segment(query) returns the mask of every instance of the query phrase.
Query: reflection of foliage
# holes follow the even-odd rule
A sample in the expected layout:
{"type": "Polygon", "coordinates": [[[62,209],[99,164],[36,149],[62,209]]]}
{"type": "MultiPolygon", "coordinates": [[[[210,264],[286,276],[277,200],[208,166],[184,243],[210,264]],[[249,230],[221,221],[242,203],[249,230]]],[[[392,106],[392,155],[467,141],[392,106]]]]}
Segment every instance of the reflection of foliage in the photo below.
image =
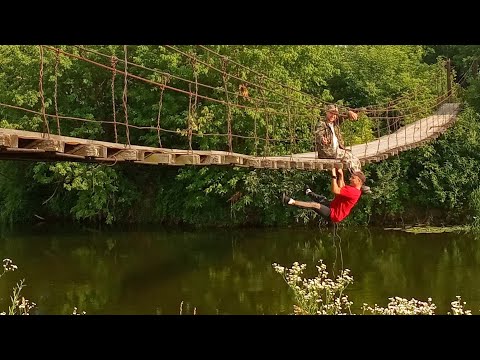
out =
{"type": "Polygon", "coordinates": [[[406,288],[407,284],[407,279],[405,275],[405,272],[402,266],[402,262],[399,261],[398,256],[402,256],[397,252],[391,251],[378,257],[375,261],[379,271],[383,276],[383,286],[388,292],[392,292],[395,288],[398,291],[404,292],[406,288]]]}
{"type": "Polygon", "coordinates": [[[97,313],[103,309],[107,300],[105,297],[105,291],[101,289],[104,287],[93,286],[93,284],[81,284],[75,283],[65,290],[65,301],[59,313],[68,314],[77,306],[81,309],[87,309],[89,313],[97,313]]]}
{"type": "MultiPolygon", "coordinates": [[[[291,263],[296,260],[302,263],[317,263],[321,258],[330,270],[337,266],[338,272],[348,267],[355,275],[355,282],[347,287],[352,313],[361,313],[361,305],[365,303],[388,307],[388,299],[394,295],[407,299],[435,299],[439,314],[450,311],[450,300],[460,293],[476,312],[479,307],[477,289],[480,265],[480,243],[474,234],[414,234],[357,227],[350,229],[342,228],[337,231],[336,246],[332,240],[332,229],[267,229],[218,230],[213,231],[156,229],[138,231],[72,232],[45,230],[43,234],[35,227],[35,234],[7,237],[5,243],[0,243],[0,252],[7,248],[28,272],[29,285],[25,297],[35,299],[37,312],[44,314],[71,314],[74,305],[90,314],[152,314],[156,312],[166,314],[179,314],[179,303],[184,300],[183,313],[192,313],[195,307],[198,314],[292,314],[293,300],[290,288],[278,284],[278,275],[271,266],[272,260],[280,264],[291,263]]],[[[305,269],[303,277],[314,278],[317,272],[314,266],[305,269]]],[[[2,277],[0,292],[12,291],[13,284],[6,287],[2,277]]]]}

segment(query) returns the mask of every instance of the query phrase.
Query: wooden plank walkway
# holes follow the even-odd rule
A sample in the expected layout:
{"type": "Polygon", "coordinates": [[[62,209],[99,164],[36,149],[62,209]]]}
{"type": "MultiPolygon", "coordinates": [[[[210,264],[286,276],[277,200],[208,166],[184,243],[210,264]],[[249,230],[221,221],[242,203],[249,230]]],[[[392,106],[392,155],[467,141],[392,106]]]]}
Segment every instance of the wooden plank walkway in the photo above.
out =
{"type": "MultiPolygon", "coordinates": [[[[284,156],[268,157],[255,157],[242,154],[219,151],[210,151],[170,149],[112,143],[55,135],[48,135],[37,132],[0,128],[0,159],[17,160],[94,162],[112,164],[125,161],[141,164],[178,166],[187,165],[231,165],[258,168],[318,170],[330,169],[334,166],[343,169],[346,165],[335,159],[317,159],[314,152],[284,156]]],[[[366,144],[355,145],[351,148],[354,155],[361,160],[362,164],[373,161],[380,161],[400,152],[420,145],[439,136],[455,121],[460,105],[454,102],[442,105],[434,115],[417,121],[401,129],[394,133],[366,144]]]]}
{"type": "MultiPolygon", "coordinates": [[[[356,145],[346,148],[352,151],[352,154],[364,163],[383,160],[402,151],[408,150],[422,145],[426,142],[436,138],[448,129],[454,122],[458,113],[460,104],[458,103],[446,103],[441,106],[434,115],[419,120],[400,129],[392,134],[381,137],[369,143],[356,145]]],[[[299,154],[292,155],[295,158],[315,158],[315,152],[299,154]]]]}

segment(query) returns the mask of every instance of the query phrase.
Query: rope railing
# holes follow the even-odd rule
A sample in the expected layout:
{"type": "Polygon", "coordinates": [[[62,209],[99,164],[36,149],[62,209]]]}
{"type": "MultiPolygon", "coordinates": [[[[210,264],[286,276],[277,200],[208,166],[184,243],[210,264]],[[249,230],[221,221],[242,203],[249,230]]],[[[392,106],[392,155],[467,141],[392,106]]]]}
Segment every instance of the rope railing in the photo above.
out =
{"type": "MultiPolygon", "coordinates": [[[[172,74],[132,62],[128,60],[127,65],[129,66],[141,69],[151,71],[156,74],[184,82],[188,85],[189,84],[194,84],[199,87],[217,91],[225,91],[224,88],[220,89],[217,87],[197,82],[197,83],[193,80],[186,79],[177,75],[172,74]]],[[[90,49],[83,46],[74,46],[83,51],[104,57],[109,58],[113,55],[108,55],[95,50],[90,49]]],[[[281,105],[283,102],[273,102],[269,101],[268,104],[273,105],[281,105]]],[[[227,90],[229,95],[237,95],[237,93],[229,90],[227,90]]],[[[125,61],[117,58],[117,62],[118,61],[122,63],[125,61]]],[[[192,56],[190,60],[195,61],[195,57],[192,56]]],[[[249,96],[250,99],[255,100],[256,98],[249,96]]]]}
{"type": "MultiPolygon", "coordinates": [[[[325,105],[333,103],[326,102],[300,90],[294,88],[280,83],[259,72],[249,68],[239,63],[204,46],[200,45],[198,47],[206,50],[216,55],[221,59],[228,59],[229,62],[249,71],[259,76],[265,81],[278,85],[283,88],[300,94],[314,101],[314,107],[322,110],[325,105]]],[[[383,104],[378,104],[365,107],[358,108],[343,106],[346,110],[361,111],[368,113],[388,111],[390,107],[403,100],[414,95],[408,93],[391,100],[387,101],[388,107],[383,104]]],[[[152,68],[129,61],[128,65],[146,70],[188,83],[194,84],[194,81],[187,79],[152,68]]],[[[238,80],[244,83],[239,86],[247,84],[263,90],[269,90],[264,85],[260,85],[244,79],[232,74],[231,78],[238,80]]],[[[108,58],[112,56],[96,50],[76,45],[74,47],[93,54],[108,58]]],[[[196,62],[197,58],[193,55],[182,51],[172,46],[168,45],[164,48],[170,48],[183,56],[196,62]]],[[[224,89],[201,83],[195,85],[213,90],[218,90],[225,91],[224,89]]],[[[199,60],[200,63],[220,73],[223,71],[207,63],[199,60]]],[[[275,102],[267,101],[268,104],[275,105],[280,105],[284,103],[280,102],[275,102]]],[[[275,93],[285,99],[289,99],[287,95],[275,93]]],[[[237,92],[228,91],[229,95],[237,95],[237,92]]],[[[313,105],[306,103],[301,104],[309,107],[313,105]]],[[[250,95],[249,99],[256,99],[250,95]]],[[[119,62],[124,62],[120,58],[119,62]]]]}
{"type": "MultiPolygon", "coordinates": [[[[196,53],[188,53],[171,46],[165,46],[185,57],[192,71],[193,80],[188,80],[166,72],[135,64],[128,60],[127,46],[123,46],[124,60],[112,55],[108,55],[83,47],[77,47],[81,53],[75,54],[59,48],[44,45],[39,47],[40,55],[39,88],[41,111],[4,103],[0,106],[41,116],[44,125],[43,134],[50,135],[49,119],[56,120],[58,135],[69,135],[73,128],[68,126],[61,131],[61,123],[66,120],[112,126],[113,141],[119,142],[117,126],[124,126],[126,145],[145,145],[140,135],[130,133],[130,129],[150,131],[154,132],[160,148],[181,144],[180,138],[187,136],[188,150],[201,150],[198,140],[204,137],[217,137],[225,139],[219,149],[238,153],[249,147],[253,155],[266,156],[288,154],[292,157],[297,152],[312,150],[314,146],[313,130],[317,122],[321,120],[317,99],[290,87],[281,84],[253,70],[254,75],[261,76],[260,83],[247,81],[232,71],[231,67],[248,68],[217,53],[220,63],[219,67],[200,60],[196,53]],[[60,56],[65,56],[111,72],[110,83],[112,120],[83,118],[63,115],[59,112],[59,74],[60,56]],[[128,82],[134,80],[146,84],[159,91],[156,108],[155,125],[134,124],[129,117],[129,107],[128,82]],[[186,119],[183,130],[169,120],[170,114],[165,113],[164,101],[166,94],[187,98],[186,119]],[[54,114],[47,113],[44,72],[45,65],[44,50],[49,50],[54,54],[53,93],[54,114]],[[217,86],[203,84],[199,79],[198,64],[210,67],[219,74],[217,86]],[[207,122],[198,123],[199,114],[211,105],[221,105],[213,108],[224,120],[223,132],[217,118],[215,125],[207,122]],[[117,112],[115,82],[117,76],[123,76],[122,105],[123,109],[123,121],[117,120],[117,112]],[[143,70],[152,70],[161,75],[160,81],[153,80],[132,72],[137,67],[143,70]],[[101,63],[90,58],[87,54],[95,54],[105,58],[110,64],[101,63]],[[172,137],[162,139],[162,134],[177,135],[179,140],[172,137]],[[208,97],[201,89],[216,90],[208,97]],[[283,90],[269,88],[268,83],[280,86],[283,90]],[[237,87],[235,81],[241,81],[238,92],[230,90],[237,87]],[[172,80],[184,81],[185,85],[174,84],[172,80]],[[300,99],[292,96],[297,92],[301,93],[300,99]],[[275,98],[284,98],[283,102],[271,100],[275,98]],[[252,91],[257,92],[258,97],[251,97],[252,91]],[[265,144],[259,153],[259,142],[265,144]],[[238,138],[251,143],[237,142],[238,138]],[[119,68],[118,63],[123,64],[123,69],[119,68]]],[[[380,154],[386,147],[380,148],[380,140],[386,136],[387,150],[398,147],[401,139],[400,130],[404,131],[404,138],[407,138],[407,125],[430,114],[448,101],[451,94],[447,91],[439,96],[415,100],[405,97],[391,101],[385,108],[368,108],[361,112],[374,124],[368,129],[362,129],[361,138],[375,138],[378,142],[375,154],[380,154]]],[[[420,119],[419,128],[420,138],[429,131],[420,119]]],[[[413,140],[416,141],[417,126],[413,126],[413,140]]],[[[61,74],[65,75],[67,69],[62,69],[61,74]]],[[[200,45],[200,48],[213,52],[207,48],[200,45]]],[[[367,146],[363,155],[367,156],[367,146]]],[[[462,80],[468,75],[464,72],[462,80]]],[[[349,143],[350,148],[355,144],[349,143]]]]}
{"type": "MultiPolygon", "coordinates": [[[[371,109],[367,107],[356,109],[342,106],[346,109],[350,109],[363,112],[367,114],[372,114],[373,117],[380,118],[377,114],[388,111],[399,102],[408,97],[406,95],[390,102],[389,106],[385,108],[379,108],[375,106],[371,109]]],[[[174,49],[191,60],[197,61],[196,57],[191,54],[188,54],[170,46],[166,46],[174,49]]],[[[91,50],[83,47],[78,47],[82,50],[106,57],[109,56],[96,51],[91,50]]],[[[158,72],[164,75],[168,75],[172,78],[176,78],[193,84],[195,82],[188,80],[163,72],[158,72]]],[[[261,99],[257,99],[269,105],[281,105],[284,103],[276,102],[272,102],[263,98],[261,99]]],[[[309,104],[296,101],[298,103],[306,107],[311,108],[319,107],[315,104],[309,104]]],[[[127,64],[154,71],[156,70],[144,66],[135,64],[129,61],[127,64]]],[[[197,86],[207,87],[211,89],[219,89],[215,87],[196,82],[196,87],[197,86]]],[[[246,82],[247,83],[255,86],[265,91],[266,87],[262,85],[255,84],[250,82],[246,82]]],[[[223,71],[202,61],[198,60],[200,62],[219,72],[223,71]]],[[[222,102],[222,100],[215,99],[199,95],[207,100],[222,102]]],[[[405,111],[410,107],[408,105],[401,108],[396,108],[397,111],[405,111]]],[[[288,114],[284,112],[274,112],[278,115],[288,116],[288,114]]],[[[232,75],[229,77],[245,81],[237,76],[232,75]]],[[[251,107],[239,106],[241,108],[248,109],[252,109],[251,107]]],[[[289,99],[286,95],[280,94],[284,99],[289,99]]],[[[227,93],[238,95],[236,93],[229,91],[227,93]]],[[[182,92],[184,90],[178,89],[177,90],[182,92]]],[[[256,99],[250,96],[249,99],[256,99]]],[[[411,97],[413,94],[407,94],[411,97]]],[[[413,106],[417,107],[417,104],[413,106]]]]}

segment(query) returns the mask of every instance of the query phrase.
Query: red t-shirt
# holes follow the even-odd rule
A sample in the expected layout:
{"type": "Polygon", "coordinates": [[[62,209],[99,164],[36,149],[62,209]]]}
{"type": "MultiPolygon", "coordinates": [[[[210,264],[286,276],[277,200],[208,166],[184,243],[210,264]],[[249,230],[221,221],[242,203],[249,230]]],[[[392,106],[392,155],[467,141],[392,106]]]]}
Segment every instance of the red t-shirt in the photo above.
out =
{"type": "Polygon", "coordinates": [[[336,195],[330,205],[331,212],[330,217],[333,222],[339,222],[344,219],[348,215],[359,199],[361,195],[361,191],[354,187],[349,185],[345,185],[345,186],[341,188],[340,194],[336,195]]]}

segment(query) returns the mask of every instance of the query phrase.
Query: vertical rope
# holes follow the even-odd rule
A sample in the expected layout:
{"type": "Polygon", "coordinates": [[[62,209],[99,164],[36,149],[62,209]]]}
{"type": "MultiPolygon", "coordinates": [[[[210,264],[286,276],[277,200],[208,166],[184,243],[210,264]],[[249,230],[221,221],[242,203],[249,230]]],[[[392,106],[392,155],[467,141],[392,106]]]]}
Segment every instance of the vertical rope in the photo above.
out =
{"type": "Polygon", "coordinates": [[[48,121],[46,115],[45,107],[45,103],[43,87],[43,81],[44,69],[43,71],[44,66],[43,47],[42,45],[39,46],[40,52],[40,64],[39,85],[39,89],[41,101],[41,105],[42,105],[41,111],[44,121],[44,127],[43,132],[44,134],[47,130],[47,133],[49,137],[50,133],[48,121]]]}
{"type": "MultiPolygon", "coordinates": [[[[366,158],[368,143],[367,132],[365,130],[365,126],[363,126],[362,129],[363,139],[365,146],[364,154],[364,158],[366,158]]],[[[374,117],[374,114],[371,116],[374,117]]],[[[368,110],[369,109],[365,110],[368,111],[368,110]]],[[[369,129],[370,131],[372,130],[370,129],[369,129]]]]}
{"type": "Polygon", "coordinates": [[[269,154],[269,114],[266,103],[265,96],[265,95],[262,89],[259,89],[260,93],[262,97],[264,109],[265,116],[266,130],[265,144],[264,151],[264,156],[268,156],[269,154]]]}
{"type": "MultiPolygon", "coordinates": [[[[352,131],[350,135],[350,150],[352,157],[353,155],[353,136],[355,132],[356,131],[352,131]]],[[[348,109],[347,110],[348,112],[348,109]]],[[[358,117],[358,114],[357,115],[358,117]]]]}
{"type": "Polygon", "coordinates": [[[192,96],[191,85],[189,82],[189,107],[188,112],[187,127],[187,131],[189,146],[189,150],[192,151],[192,105],[192,96]]]}
{"type": "Polygon", "coordinates": [[[111,64],[113,69],[112,72],[111,91],[112,89],[112,101],[113,115],[114,129],[115,143],[118,143],[118,135],[117,130],[116,115],[115,94],[115,85],[116,69],[116,65],[118,61],[118,60],[113,54],[111,57],[111,64]]]}
{"type": "Polygon", "coordinates": [[[287,90],[287,98],[288,96],[287,105],[288,122],[290,137],[290,150],[291,158],[293,158],[294,148],[293,150],[294,145],[294,141],[295,141],[294,137],[294,133],[292,125],[292,119],[290,105],[290,99],[289,95],[291,95],[291,91],[287,90]]]}
{"type": "Polygon", "coordinates": [[[125,64],[124,79],[123,100],[123,105],[125,117],[126,134],[127,140],[129,146],[131,145],[130,140],[129,127],[128,120],[127,99],[127,83],[128,79],[127,64],[127,45],[124,45],[124,55],[125,59],[124,64],[125,64]]]}
{"type": "Polygon", "coordinates": [[[395,128],[396,146],[394,147],[398,148],[398,134],[400,127],[400,118],[399,118],[397,110],[395,108],[394,112],[395,116],[395,128]]]}
{"type": "MultiPolygon", "coordinates": [[[[311,121],[310,142],[310,149],[313,143],[314,160],[318,158],[318,151],[316,143],[315,135],[316,125],[319,120],[320,119],[316,119],[315,116],[313,116],[311,117],[311,121]],[[312,138],[313,136],[313,140],[312,142],[312,138]]],[[[308,107],[307,110],[308,112],[308,107]]]]}
{"type": "Polygon", "coordinates": [[[58,75],[59,55],[59,49],[56,49],[56,54],[55,69],[54,80],[55,78],[54,98],[55,112],[56,116],[57,126],[58,135],[61,135],[60,127],[60,123],[58,113],[58,104],[57,100],[58,88],[58,75]]]}
{"type": "Polygon", "coordinates": [[[227,108],[227,116],[228,138],[228,142],[229,152],[233,152],[232,137],[232,118],[229,100],[228,93],[227,80],[228,82],[228,75],[226,71],[227,69],[227,59],[224,57],[222,57],[222,70],[223,74],[222,75],[225,92],[227,108]]]}
{"type": "MultiPolygon", "coordinates": [[[[413,142],[415,141],[416,127],[415,123],[413,123],[414,130],[413,135],[413,142]]],[[[414,94],[414,99],[416,105],[416,91],[414,94]]],[[[413,113],[415,113],[415,108],[413,108],[413,113]]]]}
{"type": "Polygon", "coordinates": [[[387,105],[387,142],[387,150],[391,149],[390,148],[390,142],[391,126],[390,119],[391,113],[390,109],[391,103],[390,101],[387,105]]]}
{"type": "MultiPolygon", "coordinates": [[[[190,150],[192,150],[192,126],[194,119],[196,121],[198,96],[198,72],[196,68],[196,58],[194,58],[190,61],[192,62],[193,73],[195,81],[195,94],[193,102],[191,111],[192,121],[190,125],[189,142],[190,150]]],[[[191,90],[189,86],[190,91],[191,93],[191,90]]]]}
{"type": "MultiPolygon", "coordinates": [[[[160,87],[160,91],[159,108],[157,118],[157,132],[159,144],[159,147],[162,148],[161,135],[161,131],[160,122],[161,112],[163,104],[163,95],[165,88],[166,87],[162,86],[160,87]]],[[[167,80],[168,79],[164,78],[162,79],[162,83],[166,84],[167,80]]]]}
{"type": "Polygon", "coordinates": [[[335,275],[337,261],[338,255],[338,251],[340,252],[341,268],[339,272],[339,276],[343,275],[344,267],[343,254],[341,248],[341,243],[342,239],[341,238],[338,234],[338,226],[335,222],[333,225],[333,242],[335,249],[335,259],[333,263],[332,270],[332,274],[335,278],[335,275]],[[338,238],[338,247],[337,249],[337,245],[336,238],[338,238]]]}
{"type": "Polygon", "coordinates": [[[259,100],[255,99],[254,104],[255,108],[254,125],[254,136],[255,140],[254,141],[254,155],[257,156],[258,152],[259,136],[258,138],[257,129],[257,117],[259,117],[259,110],[258,101],[259,100]]]}
{"type": "Polygon", "coordinates": [[[441,93],[442,95],[445,94],[445,90],[446,86],[445,87],[446,81],[446,77],[445,72],[446,74],[446,62],[444,62],[441,71],[442,74],[441,75],[442,79],[440,83],[441,85],[441,93]]]}
{"type": "Polygon", "coordinates": [[[195,94],[194,101],[193,105],[194,105],[193,109],[195,110],[195,115],[196,113],[197,106],[198,100],[198,72],[196,68],[196,62],[194,58],[192,61],[193,71],[195,82],[195,94]]]}
{"type": "Polygon", "coordinates": [[[408,145],[407,144],[407,124],[406,111],[405,108],[402,112],[402,113],[404,120],[405,137],[404,142],[404,146],[408,145]]]}
{"type": "Polygon", "coordinates": [[[296,120],[298,117],[298,111],[297,107],[294,107],[293,110],[292,118],[293,120],[293,126],[292,133],[294,141],[294,153],[297,153],[298,151],[298,145],[299,139],[297,136],[296,130],[297,128],[297,124],[296,120]]]}
{"type": "MultiPolygon", "coordinates": [[[[417,113],[417,114],[419,113],[418,110],[417,92],[415,90],[414,97],[415,105],[414,110],[414,114],[417,113]]],[[[422,123],[423,117],[421,113],[420,115],[419,127],[420,135],[420,140],[422,140],[422,123]]]]}
{"type": "Polygon", "coordinates": [[[378,140],[377,151],[376,155],[380,154],[379,153],[380,141],[380,118],[377,118],[377,128],[378,140]]]}
{"type": "Polygon", "coordinates": [[[442,96],[441,83],[439,71],[437,71],[436,74],[436,84],[437,96],[442,96]]]}

